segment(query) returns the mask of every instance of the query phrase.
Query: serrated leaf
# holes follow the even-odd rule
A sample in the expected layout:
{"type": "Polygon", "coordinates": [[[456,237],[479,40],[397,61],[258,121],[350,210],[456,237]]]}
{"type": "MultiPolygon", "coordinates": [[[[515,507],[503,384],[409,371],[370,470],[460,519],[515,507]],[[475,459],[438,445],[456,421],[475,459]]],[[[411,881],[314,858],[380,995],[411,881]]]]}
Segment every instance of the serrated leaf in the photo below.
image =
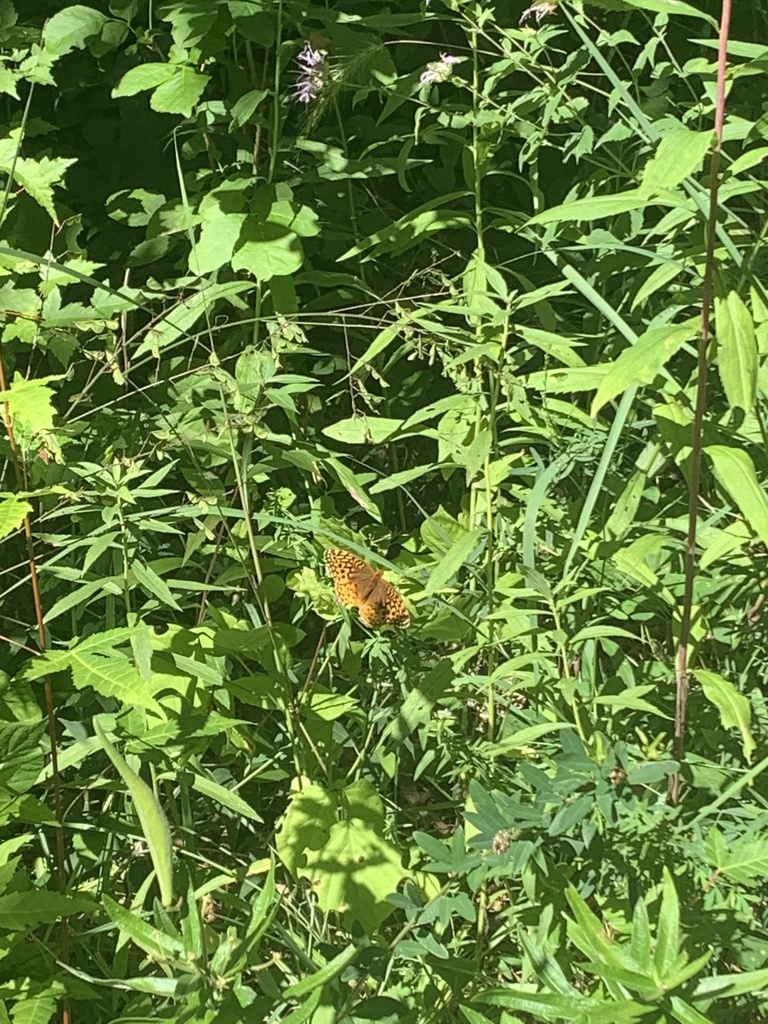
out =
{"type": "Polygon", "coordinates": [[[648,194],[672,190],[686,178],[701,168],[704,158],[712,147],[715,133],[711,130],[697,132],[681,126],[664,135],[655,153],[643,169],[641,192],[648,194]]]}
{"type": "Polygon", "coordinates": [[[122,77],[112,91],[112,98],[117,98],[131,96],[143,91],[153,89],[165,82],[173,75],[173,67],[169,64],[154,62],[139,65],[129,69],[122,77]]]}
{"type": "Polygon", "coordinates": [[[0,540],[14,532],[22,526],[27,515],[32,512],[32,505],[24,498],[15,495],[3,496],[0,502],[0,540]]]}
{"type": "Polygon", "coordinates": [[[150,105],[153,110],[163,113],[172,114],[178,114],[187,117],[191,115],[205,88],[210,79],[210,75],[204,74],[189,66],[172,66],[173,74],[155,89],[150,99],[150,105]]]}
{"type": "Polygon", "coordinates": [[[47,51],[57,56],[63,56],[75,48],[82,48],[85,44],[86,40],[100,33],[107,20],[106,16],[94,8],[78,4],[69,5],[55,13],[45,21],[43,32],[43,43],[47,51]]]}
{"type": "Polygon", "coordinates": [[[659,372],[687,341],[695,336],[695,322],[688,322],[653,328],[640,337],[635,344],[624,349],[616,360],[609,367],[599,386],[589,413],[594,417],[607,402],[631,387],[652,383],[659,372]]]}
{"type": "Polygon", "coordinates": [[[90,687],[103,696],[114,698],[126,707],[143,707],[151,710],[161,717],[165,717],[162,708],[155,699],[150,685],[124,655],[114,651],[107,651],[96,653],[81,652],[77,649],[69,653],[68,660],[72,670],[73,683],[79,689],[90,687]]]}

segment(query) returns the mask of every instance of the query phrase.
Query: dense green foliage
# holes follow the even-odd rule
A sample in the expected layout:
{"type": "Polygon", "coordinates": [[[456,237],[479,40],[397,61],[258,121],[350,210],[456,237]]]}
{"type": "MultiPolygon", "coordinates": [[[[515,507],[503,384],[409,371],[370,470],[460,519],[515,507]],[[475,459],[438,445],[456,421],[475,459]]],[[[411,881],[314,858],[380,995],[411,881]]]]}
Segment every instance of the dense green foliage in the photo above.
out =
{"type": "Polygon", "coordinates": [[[768,831],[765,585],[768,509],[766,219],[768,16],[760,4],[739,4],[731,34],[723,156],[713,161],[719,5],[652,0],[524,5],[477,0],[296,2],[292,0],[0,0],[2,135],[2,540],[3,654],[0,676],[0,1022],[303,1022],[412,1021],[751,1024],[768,1019],[768,831]],[[329,546],[357,553],[397,585],[412,611],[410,628],[369,630],[336,600],[322,560],[329,546]],[[674,737],[680,625],[690,669],[684,743],[674,737]],[[686,566],[689,496],[701,472],[694,577],[686,566]],[[706,249],[712,169],[719,188],[712,255],[706,249]],[[698,343],[710,275],[715,337],[698,343]]]}

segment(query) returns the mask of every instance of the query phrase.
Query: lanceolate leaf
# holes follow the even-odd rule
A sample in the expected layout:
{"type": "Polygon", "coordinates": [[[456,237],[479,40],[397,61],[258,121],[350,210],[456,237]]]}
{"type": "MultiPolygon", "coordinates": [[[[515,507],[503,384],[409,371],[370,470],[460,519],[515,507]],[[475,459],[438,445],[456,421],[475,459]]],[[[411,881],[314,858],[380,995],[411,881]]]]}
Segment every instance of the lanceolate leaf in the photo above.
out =
{"type": "Polygon", "coordinates": [[[107,738],[97,719],[93,719],[93,728],[105,751],[122,778],[129,792],[145,838],[155,870],[163,904],[169,907],[173,901],[173,870],[171,833],[164,811],[152,790],[130,767],[107,738]]]}
{"type": "Polygon", "coordinates": [[[758,349],[753,320],[749,310],[737,292],[732,290],[725,298],[716,298],[715,305],[718,348],[718,366],[721,379],[731,407],[738,407],[747,412],[753,412],[756,397],[758,360],[758,349]]]}
{"type": "Polygon", "coordinates": [[[695,321],[689,321],[685,323],[654,328],[638,339],[635,344],[624,349],[616,361],[609,367],[599,386],[591,408],[591,415],[595,416],[605,404],[617,395],[634,386],[651,383],[666,364],[684,344],[695,336],[695,321]]]}
{"type": "Polygon", "coordinates": [[[708,445],[704,450],[711,461],[714,472],[720,484],[740,511],[753,532],[762,540],[764,544],[768,544],[768,499],[758,480],[754,462],[746,451],[722,445],[708,445]]]}
{"type": "Polygon", "coordinates": [[[693,674],[700,684],[707,699],[718,708],[724,729],[736,728],[741,732],[744,757],[750,762],[756,743],[751,733],[751,707],[748,698],[740,693],[733,684],[718,674],[704,669],[695,669],[693,674]]]}

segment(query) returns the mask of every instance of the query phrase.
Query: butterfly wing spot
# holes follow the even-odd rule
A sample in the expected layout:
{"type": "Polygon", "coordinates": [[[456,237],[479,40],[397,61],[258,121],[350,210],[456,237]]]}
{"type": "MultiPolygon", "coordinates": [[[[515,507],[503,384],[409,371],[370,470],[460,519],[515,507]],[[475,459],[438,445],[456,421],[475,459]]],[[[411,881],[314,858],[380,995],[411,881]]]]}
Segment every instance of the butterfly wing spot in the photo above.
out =
{"type": "Polygon", "coordinates": [[[356,555],[341,549],[329,549],[324,553],[325,561],[333,581],[336,594],[341,604],[355,606],[362,621],[371,629],[387,624],[406,628],[411,620],[406,604],[396,588],[382,578],[382,571],[376,571],[356,555]]]}

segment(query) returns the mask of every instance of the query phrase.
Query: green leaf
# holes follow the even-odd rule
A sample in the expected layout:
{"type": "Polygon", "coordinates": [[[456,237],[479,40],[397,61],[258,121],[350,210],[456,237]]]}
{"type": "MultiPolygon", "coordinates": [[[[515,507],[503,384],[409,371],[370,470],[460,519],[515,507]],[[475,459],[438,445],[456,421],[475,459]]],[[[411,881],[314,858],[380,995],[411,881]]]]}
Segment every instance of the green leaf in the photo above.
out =
{"type": "Polygon", "coordinates": [[[23,524],[27,515],[32,512],[32,505],[25,498],[15,495],[2,495],[0,502],[0,540],[19,529],[23,524]]]}
{"type": "Polygon", "coordinates": [[[591,416],[596,416],[600,409],[617,395],[632,387],[651,383],[666,364],[680,349],[685,343],[695,337],[696,323],[692,320],[679,324],[667,325],[649,330],[637,340],[635,344],[623,350],[616,361],[608,366],[607,371],[599,386],[590,410],[591,416]]]}
{"type": "Polygon", "coordinates": [[[164,604],[179,612],[183,611],[167,585],[154,571],[149,565],[144,565],[138,560],[131,563],[131,572],[140,586],[158,599],[164,604]]]}
{"type": "Polygon", "coordinates": [[[143,91],[155,88],[170,79],[174,72],[173,66],[163,63],[145,63],[129,69],[112,90],[112,97],[117,98],[131,96],[143,91]]]}
{"type": "Polygon", "coordinates": [[[164,717],[163,710],[155,699],[153,687],[138,671],[130,660],[116,651],[109,651],[94,653],[81,653],[78,648],[67,655],[71,666],[73,683],[79,690],[90,686],[102,696],[113,697],[126,707],[142,707],[154,711],[159,717],[164,717]]]}
{"type": "Polygon", "coordinates": [[[342,973],[346,967],[353,963],[359,954],[359,948],[353,945],[348,946],[318,970],[309,974],[304,978],[285,989],[283,993],[284,998],[289,999],[299,998],[324,985],[342,973]]]}
{"type": "Polygon", "coordinates": [[[718,1024],[712,1018],[705,1016],[685,1001],[678,996],[672,995],[670,999],[672,1010],[672,1017],[681,1024],[718,1024]]]}
{"type": "Polygon", "coordinates": [[[169,907],[173,901],[173,866],[171,833],[165,814],[154,793],[132,769],[109,741],[101,727],[97,718],[93,718],[93,728],[104,749],[125,783],[131,796],[155,870],[163,904],[169,907]]]}
{"type": "Polygon", "coordinates": [[[200,99],[210,79],[209,75],[203,74],[191,67],[183,66],[172,66],[173,74],[155,89],[150,99],[150,105],[152,109],[162,113],[177,114],[187,117],[191,116],[194,108],[200,99]]]}
{"type": "Polygon", "coordinates": [[[101,895],[101,902],[109,917],[119,928],[121,932],[131,939],[134,943],[155,961],[173,961],[184,952],[184,944],[178,936],[166,934],[114,900],[106,892],[101,895]]]}
{"type": "Polygon", "coordinates": [[[755,971],[705,977],[698,982],[693,994],[694,999],[704,999],[708,1000],[734,997],[754,993],[762,993],[768,986],[768,968],[755,971]]]}
{"type": "Polygon", "coordinates": [[[249,215],[243,224],[231,261],[232,269],[236,271],[247,271],[260,281],[265,282],[276,276],[288,276],[297,272],[304,262],[304,255],[301,243],[297,235],[280,224],[269,222],[262,222],[249,215]]]}
{"type": "Polygon", "coordinates": [[[355,416],[335,423],[323,429],[322,433],[331,439],[348,444],[381,444],[398,431],[403,420],[380,417],[362,416],[355,416]]]}
{"type": "Polygon", "coordinates": [[[295,789],[280,827],[277,832],[275,839],[278,856],[292,874],[297,877],[299,869],[305,862],[306,851],[321,849],[328,840],[330,828],[336,819],[336,807],[330,795],[319,785],[300,780],[293,783],[295,789]]]}
{"type": "Polygon", "coordinates": [[[712,462],[714,472],[720,484],[739,509],[750,528],[761,539],[764,544],[768,544],[768,501],[758,481],[753,461],[746,451],[722,445],[708,445],[703,449],[712,462]]]}
{"type": "Polygon", "coordinates": [[[724,299],[715,297],[716,330],[718,347],[718,367],[722,383],[731,408],[738,407],[749,413],[753,412],[756,398],[758,369],[758,347],[754,324],[749,309],[736,291],[731,290],[724,299]]]}
{"type": "Polygon", "coordinates": [[[706,698],[719,709],[722,726],[727,729],[738,728],[742,737],[742,748],[745,759],[749,762],[757,744],[750,731],[751,721],[751,706],[749,700],[737,690],[733,684],[718,674],[707,670],[699,669],[692,671],[693,675],[701,685],[706,698]]]}
{"type": "MultiPolygon", "coordinates": [[[[264,821],[260,815],[241,797],[235,792],[204,776],[194,775],[193,788],[208,798],[213,800],[245,819],[260,822],[264,821]]],[[[170,774],[162,776],[171,778],[170,774]]]]}
{"type": "Polygon", "coordinates": [[[680,951],[680,922],[679,901],[672,877],[666,866],[663,871],[662,900],[656,930],[656,943],[653,957],[654,975],[664,981],[677,965],[678,956],[680,951]]]}
{"type": "Polygon", "coordinates": [[[450,546],[448,550],[431,573],[424,590],[427,595],[435,593],[443,589],[449,582],[454,580],[459,570],[476,551],[484,532],[478,529],[466,533],[450,546]]]}
{"type": "Polygon", "coordinates": [[[44,890],[26,890],[0,896],[0,927],[8,931],[29,930],[40,924],[50,924],[65,916],[93,911],[96,906],[92,901],[81,897],[72,897],[44,890]]]}
{"type": "Polygon", "coordinates": [[[615,216],[630,211],[643,208],[652,202],[640,189],[611,196],[598,196],[570,201],[543,211],[529,219],[528,225],[543,225],[561,222],[593,221],[615,216]]]}
{"type": "Polygon", "coordinates": [[[525,751],[528,746],[541,736],[564,729],[572,729],[576,726],[560,721],[552,721],[524,727],[505,737],[500,741],[495,743],[482,743],[480,747],[485,756],[493,757],[509,755],[525,751]]]}
{"type": "Polygon", "coordinates": [[[760,883],[768,874],[768,840],[762,838],[754,839],[746,837],[728,843],[720,830],[713,826],[707,835],[704,845],[705,856],[710,863],[723,875],[738,885],[751,888],[760,883]]]}
{"type": "Polygon", "coordinates": [[[172,308],[170,312],[158,318],[143,340],[137,347],[133,355],[134,359],[148,351],[158,356],[161,351],[188,336],[197,322],[206,312],[210,312],[216,302],[231,299],[245,291],[250,290],[253,286],[250,282],[238,281],[230,281],[220,284],[214,284],[201,288],[172,308]]]}
{"type": "Polygon", "coordinates": [[[55,13],[45,21],[43,31],[43,44],[48,52],[60,57],[77,48],[83,48],[88,39],[100,33],[107,20],[106,16],[93,8],[74,3],[55,13]]]}
{"type": "Polygon", "coordinates": [[[685,179],[701,168],[704,159],[712,147],[714,139],[713,130],[696,132],[683,127],[672,130],[663,136],[655,154],[648,162],[643,171],[640,191],[645,194],[653,194],[672,190],[685,179]]]}

